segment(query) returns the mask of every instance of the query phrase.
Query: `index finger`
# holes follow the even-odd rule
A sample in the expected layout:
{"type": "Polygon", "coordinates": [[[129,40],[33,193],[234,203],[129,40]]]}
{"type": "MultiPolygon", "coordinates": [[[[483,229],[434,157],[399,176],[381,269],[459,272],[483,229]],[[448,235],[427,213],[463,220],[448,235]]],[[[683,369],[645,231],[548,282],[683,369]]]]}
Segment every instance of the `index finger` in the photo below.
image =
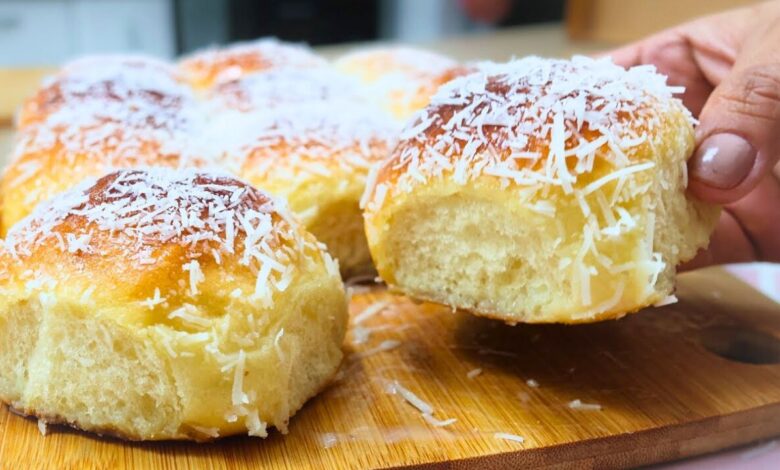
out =
{"type": "Polygon", "coordinates": [[[695,53],[691,42],[682,28],[673,28],[628,45],[609,52],[604,55],[610,55],[615,63],[624,67],[628,67],[647,64],[655,66],[659,72],[667,76],[670,85],[684,87],[685,91],[681,98],[685,106],[696,116],[701,112],[709,95],[713,91],[713,86],[704,74],[694,56],[695,53]]]}

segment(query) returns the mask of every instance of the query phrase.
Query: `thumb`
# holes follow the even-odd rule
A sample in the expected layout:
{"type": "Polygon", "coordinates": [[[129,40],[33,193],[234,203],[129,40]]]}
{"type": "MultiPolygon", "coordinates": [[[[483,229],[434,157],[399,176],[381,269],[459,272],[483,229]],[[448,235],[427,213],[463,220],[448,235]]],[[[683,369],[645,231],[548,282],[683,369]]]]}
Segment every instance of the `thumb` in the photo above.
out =
{"type": "Polygon", "coordinates": [[[742,52],[731,71],[710,95],[699,117],[700,123],[696,131],[697,149],[689,162],[690,182],[689,189],[697,198],[714,203],[728,203],[736,201],[751,191],[772,168],[780,156],[780,50],[776,46],[780,41],[780,28],[767,28],[752,35],[754,39],[746,41],[741,48],[742,52]]]}

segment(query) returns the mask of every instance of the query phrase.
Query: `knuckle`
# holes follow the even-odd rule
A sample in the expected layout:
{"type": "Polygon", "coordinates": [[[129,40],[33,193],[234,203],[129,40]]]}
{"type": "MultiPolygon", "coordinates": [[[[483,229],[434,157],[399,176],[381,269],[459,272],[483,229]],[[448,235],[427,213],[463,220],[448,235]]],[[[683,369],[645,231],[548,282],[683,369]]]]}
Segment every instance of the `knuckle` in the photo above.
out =
{"type": "Polygon", "coordinates": [[[725,106],[726,110],[742,114],[746,114],[762,120],[780,121],[780,63],[774,64],[764,64],[749,67],[740,71],[735,80],[729,80],[718,96],[725,106]]]}

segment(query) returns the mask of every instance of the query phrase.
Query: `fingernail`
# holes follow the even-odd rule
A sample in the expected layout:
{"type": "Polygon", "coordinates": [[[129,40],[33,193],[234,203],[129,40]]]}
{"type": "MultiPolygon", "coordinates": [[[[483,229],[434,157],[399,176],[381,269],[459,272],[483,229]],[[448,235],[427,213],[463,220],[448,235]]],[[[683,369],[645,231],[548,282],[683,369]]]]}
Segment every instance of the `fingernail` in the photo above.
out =
{"type": "Polygon", "coordinates": [[[756,157],[756,151],[750,143],[738,135],[727,133],[720,133],[706,138],[699,146],[689,163],[689,168],[692,178],[709,186],[720,189],[730,189],[736,187],[746,178],[753,168],[756,157]]]}

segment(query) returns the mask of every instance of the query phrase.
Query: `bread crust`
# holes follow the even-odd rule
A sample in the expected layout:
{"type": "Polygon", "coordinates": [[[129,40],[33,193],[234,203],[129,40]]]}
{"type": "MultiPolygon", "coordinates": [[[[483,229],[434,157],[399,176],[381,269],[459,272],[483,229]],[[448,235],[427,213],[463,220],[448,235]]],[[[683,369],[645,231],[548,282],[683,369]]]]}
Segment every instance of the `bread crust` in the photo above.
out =
{"type": "Polygon", "coordinates": [[[326,65],[326,61],[313,53],[308,47],[298,44],[284,43],[272,38],[264,38],[253,41],[239,42],[224,48],[213,48],[201,50],[184,57],[178,63],[178,70],[195,89],[205,89],[237,79],[247,74],[279,67],[318,67],[326,65]]]}

